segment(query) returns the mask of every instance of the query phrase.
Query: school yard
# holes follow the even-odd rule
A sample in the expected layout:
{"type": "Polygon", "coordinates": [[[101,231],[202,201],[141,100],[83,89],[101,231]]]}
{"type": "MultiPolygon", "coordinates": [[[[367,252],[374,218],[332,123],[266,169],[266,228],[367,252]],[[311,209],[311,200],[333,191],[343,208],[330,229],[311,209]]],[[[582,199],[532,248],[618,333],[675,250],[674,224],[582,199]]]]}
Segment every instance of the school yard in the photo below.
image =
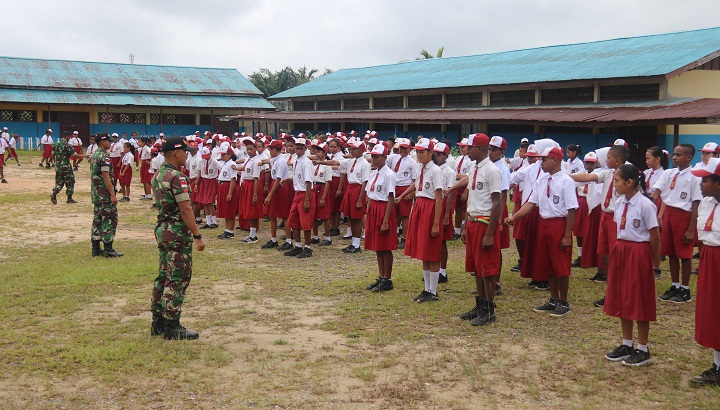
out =
{"type": "MultiPolygon", "coordinates": [[[[450,408],[716,408],[720,400],[719,388],[691,388],[688,378],[710,367],[712,353],[694,343],[694,302],[681,305],[658,302],[658,321],[651,326],[652,366],[636,369],[605,361],[603,355],[621,342],[619,322],[591,304],[603,294],[604,286],[586,280],[594,270],[574,269],[571,284],[571,313],[560,319],[531,311],[548,297],[548,293],[524,288],[526,281],[508,270],[517,257],[514,248],[504,251],[503,294],[497,300],[497,323],[476,329],[456,316],[471,307],[474,280],[464,272],[464,246],[458,241],[450,243],[449,284],[440,285],[440,302],[417,304],[410,299],[422,290],[420,263],[395,252],[394,290],[378,295],[363,289],[377,275],[374,253],[347,256],[339,250],[347,244],[338,237],[330,249],[316,248],[314,258],[301,260],[258,249],[268,238],[267,223],[261,222],[258,245],[242,245],[238,239],[223,242],[215,237],[222,230],[205,231],[206,251],[194,253],[194,275],[184,307],[183,324],[201,333],[197,341],[169,341],[149,336],[151,283],[157,272],[157,256],[153,234],[155,212],[137,197],[141,190],[136,173],[129,203],[121,203],[116,249],[127,255],[120,259],[91,258],[89,238],[91,215],[87,161],[81,164],[76,189],[77,205],[49,202],[55,171],[37,167],[38,153],[21,153],[22,168],[8,163],[5,174],[9,182],[0,186],[0,358],[0,408],[450,408]]],[[[658,294],[670,285],[667,264],[657,286],[658,294]]]]}

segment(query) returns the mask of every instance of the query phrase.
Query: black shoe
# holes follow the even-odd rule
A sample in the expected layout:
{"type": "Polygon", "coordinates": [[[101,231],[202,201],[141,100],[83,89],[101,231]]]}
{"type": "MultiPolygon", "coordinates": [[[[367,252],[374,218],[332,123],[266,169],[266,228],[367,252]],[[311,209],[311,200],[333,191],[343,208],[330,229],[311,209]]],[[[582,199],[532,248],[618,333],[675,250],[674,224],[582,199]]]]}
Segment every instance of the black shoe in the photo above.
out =
{"type": "Polygon", "coordinates": [[[164,328],[164,338],[167,340],[191,340],[199,338],[199,333],[195,331],[187,329],[181,325],[180,326],[179,320],[166,320],[164,328]]]}
{"type": "Polygon", "coordinates": [[[339,236],[340,232],[341,231],[337,228],[334,228],[334,227],[330,229],[330,236],[339,236]]]}
{"type": "Polygon", "coordinates": [[[440,274],[439,277],[438,282],[439,284],[444,283],[448,283],[448,277],[449,276],[440,274]]]}
{"type": "Polygon", "coordinates": [[[616,348],[611,352],[606,354],[605,357],[607,360],[615,362],[624,360],[634,353],[636,351],[633,347],[622,344],[616,348]]]}
{"type": "Polygon", "coordinates": [[[277,250],[280,251],[286,251],[291,250],[294,248],[292,244],[285,242],[280,246],[279,246],[277,250]]]}
{"type": "Polygon", "coordinates": [[[700,257],[700,256],[699,252],[695,252],[697,253],[693,254],[692,259],[699,259],[700,257]]]}
{"type": "Polygon", "coordinates": [[[602,283],[606,282],[606,278],[605,275],[599,272],[597,272],[594,276],[588,279],[588,280],[593,282],[602,283]]]}
{"type": "Polygon", "coordinates": [[[165,319],[161,316],[157,316],[154,314],[152,318],[151,331],[151,336],[164,335],[165,319]]]}
{"type": "Polygon", "coordinates": [[[320,239],[318,238],[312,238],[310,242],[310,244],[312,244],[316,245],[320,243],[320,239]]]}
{"type": "Polygon", "coordinates": [[[556,304],[556,308],[550,312],[550,316],[555,317],[561,317],[565,315],[570,311],[570,307],[568,302],[557,302],[556,304]]]}
{"type": "Polygon", "coordinates": [[[394,289],[393,283],[392,280],[388,279],[382,278],[379,284],[371,289],[374,292],[379,292],[388,291],[394,289]]]}
{"type": "Polygon", "coordinates": [[[211,225],[210,223],[210,228],[213,229],[214,229],[218,228],[218,224],[214,223],[212,223],[211,225]]]}
{"type": "Polygon", "coordinates": [[[690,289],[680,288],[679,292],[676,293],[673,297],[668,300],[675,303],[684,303],[692,300],[690,289]]]}
{"type": "Polygon", "coordinates": [[[209,229],[212,227],[208,224],[205,224],[201,226],[200,225],[199,229],[209,229]]]}
{"type": "Polygon", "coordinates": [[[248,236],[239,242],[247,244],[250,243],[256,243],[258,242],[258,238],[256,237],[252,237],[248,236]]]}
{"type": "Polygon", "coordinates": [[[272,240],[269,240],[267,243],[261,246],[261,249],[267,249],[276,248],[278,247],[278,243],[277,241],[273,242],[272,240]]]}
{"type": "Polygon", "coordinates": [[[597,300],[592,304],[596,307],[603,307],[605,302],[605,298],[603,297],[602,299],[597,300]]]}
{"type": "Polygon", "coordinates": [[[471,325],[476,326],[483,326],[496,321],[495,310],[495,304],[492,302],[484,302],[486,306],[482,306],[477,316],[470,321],[471,325]]]}
{"type": "Polygon", "coordinates": [[[218,239],[224,240],[226,239],[230,239],[234,238],[235,234],[233,232],[223,231],[223,233],[219,235],[218,234],[218,239]]]}
{"type": "Polygon", "coordinates": [[[675,286],[671,285],[666,292],[659,296],[659,300],[667,301],[671,299],[679,293],[681,288],[676,288],[675,286]]]}
{"type": "Polygon", "coordinates": [[[424,292],[424,295],[423,295],[417,299],[416,300],[417,303],[422,303],[434,301],[438,301],[439,297],[436,295],[429,292],[424,292]]]}
{"type": "Polygon", "coordinates": [[[104,245],[103,256],[107,258],[110,258],[121,257],[125,255],[113,249],[113,242],[105,242],[104,245]]]}
{"type": "Polygon", "coordinates": [[[331,246],[333,244],[332,240],[324,239],[318,243],[318,246],[331,246]]]}
{"type": "Polygon", "coordinates": [[[298,255],[302,253],[304,248],[300,247],[294,247],[294,248],[284,253],[285,256],[297,257],[298,255]]]}
{"type": "Polygon", "coordinates": [[[690,381],[697,385],[720,385],[720,368],[713,363],[712,367],[702,373],[698,376],[691,377],[690,381]]]}
{"type": "Polygon", "coordinates": [[[270,222],[270,218],[269,216],[265,216],[264,218],[264,222],[270,222]]]}
{"type": "Polygon", "coordinates": [[[350,245],[342,250],[345,253],[359,253],[361,252],[361,248],[357,248],[352,245],[350,245]]]}
{"type": "Polygon", "coordinates": [[[367,290],[371,290],[376,287],[380,284],[383,278],[379,277],[376,280],[365,288],[367,290]]]}
{"type": "Polygon", "coordinates": [[[74,171],[78,171],[80,169],[76,166],[74,167],[73,168],[74,171]]]}
{"type": "Polygon", "coordinates": [[[413,296],[413,301],[416,301],[416,303],[419,299],[424,297],[426,293],[429,293],[426,291],[422,291],[421,293],[414,297],[413,296]]]}
{"type": "Polygon", "coordinates": [[[453,233],[452,238],[451,236],[451,240],[456,240],[460,239],[460,237],[461,235],[457,233],[453,233]]]}
{"type": "Polygon", "coordinates": [[[555,310],[558,304],[558,302],[553,300],[551,297],[548,302],[543,305],[533,308],[533,311],[538,312],[547,313],[551,312],[555,310]]]}
{"type": "Polygon", "coordinates": [[[522,262],[521,259],[518,259],[517,265],[511,267],[510,270],[513,272],[521,272],[521,266],[522,262]]]}
{"type": "Polygon", "coordinates": [[[652,361],[649,351],[644,351],[637,349],[635,349],[634,353],[622,361],[622,364],[627,366],[638,367],[647,365],[651,363],[652,361]]]}
{"type": "Polygon", "coordinates": [[[73,196],[68,196],[67,201],[65,202],[70,203],[76,203],[78,202],[71,197],[73,196]]]}
{"type": "Polygon", "coordinates": [[[481,312],[483,307],[488,303],[481,298],[476,296],[476,305],[469,311],[463,313],[459,315],[460,319],[465,320],[471,320],[477,317],[481,312]]]}
{"type": "Polygon", "coordinates": [[[3,178],[0,180],[1,183],[7,183],[7,180],[3,178]]]}
{"type": "Polygon", "coordinates": [[[285,228],[285,224],[284,222],[280,222],[282,223],[278,224],[277,228],[279,229],[283,229],[285,228]]]}
{"type": "Polygon", "coordinates": [[[533,287],[537,290],[548,291],[550,290],[550,287],[549,282],[536,282],[535,287],[533,287]]]}
{"type": "Polygon", "coordinates": [[[654,273],[655,279],[660,279],[661,277],[661,273],[663,271],[659,268],[654,268],[654,273]]]}
{"type": "Polygon", "coordinates": [[[56,205],[57,203],[57,198],[55,193],[53,192],[51,195],[50,199],[51,199],[52,204],[56,205]]]}
{"type": "Polygon", "coordinates": [[[531,280],[526,286],[527,288],[531,288],[533,289],[541,282],[533,281],[535,280],[531,280]]]}
{"type": "Polygon", "coordinates": [[[406,238],[401,238],[399,241],[398,245],[398,249],[404,249],[406,244],[406,238]]]}
{"type": "Polygon", "coordinates": [[[578,257],[571,263],[571,267],[580,267],[581,265],[581,259],[582,258],[578,257]]]}
{"type": "Polygon", "coordinates": [[[103,253],[101,247],[101,241],[99,240],[91,240],[92,248],[92,257],[103,256],[103,253]]]}
{"type": "Polygon", "coordinates": [[[125,196],[124,196],[117,202],[124,202],[129,201],[129,198],[125,196]]]}
{"type": "Polygon", "coordinates": [[[311,248],[306,248],[308,247],[304,248],[303,249],[301,253],[297,255],[297,258],[309,258],[313,256],[313,252],[311,248]]]}

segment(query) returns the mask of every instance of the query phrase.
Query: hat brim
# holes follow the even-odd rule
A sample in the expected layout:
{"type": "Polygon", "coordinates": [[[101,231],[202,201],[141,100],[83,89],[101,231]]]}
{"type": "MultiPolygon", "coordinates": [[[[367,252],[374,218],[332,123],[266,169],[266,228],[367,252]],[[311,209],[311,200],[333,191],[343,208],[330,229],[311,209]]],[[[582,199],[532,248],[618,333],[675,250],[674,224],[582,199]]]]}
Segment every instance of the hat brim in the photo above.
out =
{"type": "Polygon", "coordinates": [[[696,170],[691,170],[691,172],[694,176],[701,177],[705,177],[709,176],[716,175],[716,174],[710,172],[704,169],[698,169],[696,170]]]}

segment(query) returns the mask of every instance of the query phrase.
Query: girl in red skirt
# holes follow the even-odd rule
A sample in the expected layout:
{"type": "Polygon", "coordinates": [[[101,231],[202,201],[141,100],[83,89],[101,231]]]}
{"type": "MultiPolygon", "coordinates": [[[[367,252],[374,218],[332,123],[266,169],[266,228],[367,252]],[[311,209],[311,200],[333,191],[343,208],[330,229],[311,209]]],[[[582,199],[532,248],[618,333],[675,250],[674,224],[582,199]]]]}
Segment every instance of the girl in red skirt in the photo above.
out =
{"type": "Polygon", "coordinates": [[[368,183],[365,188],[369,202],[366,217],[365,249],[375,251],[378,265],[378,278],[371,284],[365,288],[374,292],[393,290],[392,275],[393,255],[392,251],[398,248],[394,199],[396,179],[395,173],[386,166],[388,150],[384,144],[376,144],[371,152],[371,158],[373,170],[370,175],[368,183]]]}
{"type": "Polygon", "coordinates": [[[720,327],[717,319],[720,315],[720,305],[717,300],[717,295],[720,290],[720,271],[717,267],[720,263],[720,210],[718,210],[720,201],[720,160],[712,157],[703,168],[694,170],[692,174],[698,177],[702,177],[701,192],[704,197],[698,208],[697,226],[698,238],[703,244],[701,248],[696,297],[695,338],[700,345],[714,350],[714,361],[712,367],[699,375],[691,378],[691,382],[701,385],[720,385],[720,327]]]}
{"type": "Polygon", "coordinates": [[[218,161],[212,158],[212,154],[207,145],[200,150],[201,159],[199,164],[200,174],[193,189],[198,191],[196,198],[197,201],[204,209],[206,217],[206,223],[199,229],[213,229],[218,227],[215,206],[215,202],[218,189],[218,184],[217,180],[221,165],[218,161]]]}
{"type": "Polygon", "coordinates": [[[141,200],[152,200],[151,182],[152,176],[149,172],[151,160],[151,148],[149,145],[149,140],[147,137],[143,137],[138,140],[140,163],[141,161],[140,170],[140,178],[143,188],[144,193],[141,200]]]}
{"type": "Polygon", "coordinates": [[[257,154],[257,149],[255,141],[251,139],[245,139],[243,142],[246,148],[247,155],[242,172],[242,181],[240,188],[238,211],[238,218],[248,220],[250,233],[246,238],[242,240],[242,243],[258,243],[257,233],[259,219],[263,217],[263,191],[260,187],[260,178],[262,170],[262,162],[263,158],[257,154]]]}
{"type": "Polygon", "coordinates": [[[411,257],[422,261],[425,290],[412,299],[419,303],[438,300],[437,290],[442,242],[442,225],[443,177],[441,169],[434,163],[433,144],[428,138],[420,138],[415,147],[419,164],[415,174],[415,183],[396,199],[396,204],[403,200],[405,196],[415,194],[416,199],[411,212],[404,254],[411,257]]]}
{"type": "MultiPolygon", "coordinates": [[[[332,240],[330,234],[330,220],[332,213],[332,201],[335,195],[331,195],[332,169],[330,165],[322,165],[318,163],[314,166],[313,177],[313,188],[316,198],[315,218],[313,224],[313,237],[310,244],[318,244],[318,246],[327,246],[332,245],[332,240]],[[323,222],[324,232],[324,239],[320,242],[319,235],[319,221],[323,222]]],[[[317,161],[325,161],[326,157],[325,151],[329,148],[325,143],[318,143],[312,147],[315,148],[315,157],[317,161]]]]}
{"type": "Polygon", "coordinates": [[[277,237],[278,219],[281,219],[286,225],[289,212],[287,205],[287,191],[283,185],[285,180],[288,179],[288,168],[284,157],[281,153],[283,148],[283,144],[281,140],[273,140],[269,145],[269,149],[271,157],[269,161],[271,181],[269,190],[264,202],[267,208],[267,213],[270,218],[270,229],[271,239],[265,244],[261,246],[261,249],[269,249],[278,247],[277,237]]]}
{"type": "Polygon", "coordinates": [[[605,355],[606,359],[614,362],[621,361],[623,365],[638,367],[652,363],[648,347],[649,323],[656,320],[655,283],[653,268],[655,262],[659,262],[659,251],[660,237],[655,206],[650,199],[639,192],[645,188],[645,177],[633,164],[625,164],[616,169],[614,177],[614,186],[618,195],[615,206],[614,220],[617,226],[617,239],[610,255],[607,273],[607,288],[604,309],[606,314],[620,318],[622,331],[622,344],[611,352],[605,355]],[[638,343],[637,348],[633,349],[633,322],[637,323],[638,343]]]}
{"type": "Polygon", "coordinates": [[[225,218],[225,231],[217,237],[220,239],[230,239],[234,238],[234,232],[235,218],[237,214],[238,201],[237,176],[237,171],[232,156],[234,156],[234,150],[228,145],[223,145],[219,150],[221,166],[217,180],[217,218],[225,218]]]}
{"type": "Polygon", "coordinates": [[[121,190],[123,196],[119,201],[126,202],[130,201],[130,184],[132,180],[132,173],[133,175],[132,165],[134,162],[135,154],[135,150],[132,144],[126,142],[123,146],[123,155],[121,161],[121,168],[119,173],[121,190]]]}
{"type": "Polygon", "coordinates": [[[343,159],[344,154],[342,151],[340,139],[331,139],[325,143],[328,145],[328,159],[337,161],[338,165],[332,166],[332,179],[330,185],[330,190],[329,195],[331,207],[331,222],[330,235],[335,236],[339,235],[340,215],[340,209],[342,202],[342,189],[338,195],[338,191],[340,186],[340,175],[339,164],[343,159]]]}
{"type": "MultiPolygon", "coordinates": [[[[588,207],[587,198],[594,183],[581,183],[577,185],[578,206],[573,233],[576,239],[578,255],[571,265],[573,267],[578,267],[582,266],[583,243],[584,233],[590,217],[589,213],[590,211],[588,207]]],[[[584,169],[575,173],[579,174],[585,174],[592,173],[595,169],[597,165],[597,157],[594,152],[590,152],[585,155],[583,162],[584,169]]]]}
{"type": "MultiPolygon", "coordinates": [[[[438,283],[448,283],[447,270],[448,255],[447,242],[453,239],[454,228],[452,221],[452,213],[455,203],[455,191],[449,193],[443,198],[442,225],[442,244],[439,273],[440,273],[438,283]]],[[[445,191],[452,187],[455,183],[457,174],[454,169],[447,164],[447,160],[449,156],[450,149],[448,145],[444,143],[439,143],[434,145],[434,151],[438,165],[442,173],[443,179],[443,190],[445,191]]]]}

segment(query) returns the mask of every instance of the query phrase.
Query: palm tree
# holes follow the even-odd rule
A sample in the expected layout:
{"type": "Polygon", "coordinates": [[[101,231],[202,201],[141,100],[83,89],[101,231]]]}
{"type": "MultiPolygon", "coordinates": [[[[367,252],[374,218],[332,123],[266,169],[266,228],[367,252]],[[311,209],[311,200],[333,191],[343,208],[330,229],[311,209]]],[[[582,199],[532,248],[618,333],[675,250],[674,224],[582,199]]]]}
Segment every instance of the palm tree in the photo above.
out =
{"type": "Polygon", "coordinates": [[[444,50],[444,47],[440,47],[442,48],[439,48],[436,55],[434,56],[424,49],[420,51],[420,57],[417,57],[416,60],[430,59],[435,58],[442,58],[444,50]]]}
{"type": "Polygon", "coordinates": [[[327,67],[323,73],[318,75],[318,69],[309,69],[305,66],[296,70],[288,66],[278,71],[273,72],[266,68],[262,68],[258,72],[254,72],[247,77],[266,97],[271,96],[286,90],[313,80],[318,77],[326,75],[334,71],[327,67]]]}

